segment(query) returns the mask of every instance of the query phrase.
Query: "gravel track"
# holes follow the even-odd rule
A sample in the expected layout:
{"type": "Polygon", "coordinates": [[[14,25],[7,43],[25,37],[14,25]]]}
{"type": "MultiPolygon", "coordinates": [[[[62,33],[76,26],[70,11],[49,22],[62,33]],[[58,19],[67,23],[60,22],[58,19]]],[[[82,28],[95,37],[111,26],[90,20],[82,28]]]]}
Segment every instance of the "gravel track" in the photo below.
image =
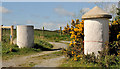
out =
{"type": "Polygon", "coordinates": [[[53,51],[45,51],[31,55],[18,57],[13,57],[12,59],[6,60],[2,60],[2,67],[24,67],[25,65],[29,65],[30,63],[34,65],[32,66],[39,67],[56,67],[60,65],[62,61],[65,57],[63,55],[61,56],[54,57],[46,59],[41,58],[41,59],[38,60],[38,58],[36,59],[35,57],[43,56],[44,58],[44,55],[53,53],[61,50],[61,48],[67,48],[68,46],[68,45],[64,43],[54,42],[48,42],[52,44],[53,44],[54,48],[53,46],[53,51]]]}

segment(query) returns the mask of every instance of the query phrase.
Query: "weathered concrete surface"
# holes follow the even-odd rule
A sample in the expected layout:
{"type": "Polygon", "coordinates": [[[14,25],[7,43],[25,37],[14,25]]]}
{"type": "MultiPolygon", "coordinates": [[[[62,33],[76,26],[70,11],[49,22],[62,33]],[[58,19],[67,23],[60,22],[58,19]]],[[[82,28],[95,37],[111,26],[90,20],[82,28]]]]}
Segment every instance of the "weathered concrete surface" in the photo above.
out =
{"type": "Polygon", "coordinates": [[[84,36],[85,34],[84,39],[84,52],[85,54],[89,54],[93,52],[96,54],[94,55],[98,55],[98,51],[104,50],[103,49],[104,43],[109,41],[109,27],[108,23],[109,23],[108,19],[103,18],[101,19],[88,19],[84,21],[84,36]]]}
{"type": "Polygon", "coordinates": [[[17,44],[17,39],[16,37],[13,41],[13,44],[17,44]]]}
{"type": "Polygon", "coordinates": [[[25,25],[18,25],[17,28],[17,44],[19,47],[20,48],[26,47],[30,47],[34,46],[34,27],[33,26],[25,25]]]}
{"type": "Polygon", "coordinates": [[[96,18],[94,19],[99,18],[112,18],[112,16],[97,6],[96,6],[82,16],[82,19],[91,19],[96,18]]]}
{"type": "Polygon", "coordinates": [[[103,50],[104,46],[103,48],[105,42],[109,42],[109,20],[107,19],[112,18],[112,16],[97,6],[95,7],[86,13],[82,16],[82,19],[84,19],[84,54],[86,54],[84,55],[91,54],[93,51],[96,56],[98,55],[98,51],[99,51],[103,50]]]}

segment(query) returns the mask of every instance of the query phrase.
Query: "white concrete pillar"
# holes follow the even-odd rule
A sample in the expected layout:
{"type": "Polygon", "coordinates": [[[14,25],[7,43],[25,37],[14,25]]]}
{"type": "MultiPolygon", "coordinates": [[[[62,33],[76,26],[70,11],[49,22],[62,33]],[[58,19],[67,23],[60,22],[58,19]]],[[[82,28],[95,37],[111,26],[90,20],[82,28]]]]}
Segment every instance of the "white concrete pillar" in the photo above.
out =
{"type": "Polygon", "coordinates": [[[29,25],[18,25],[17,28],[17,44],[19,47],[20,48],[26,47],[29,48],[34,46],[34,27],[29,25]]]}
{"type": "Polygon", "coordinates": [[[108,25],[109,21],[108,18],[111,18],[111,15],[110,15],[104,11],[100,8],[96,6],[97,7],[95,7],[86,13],[82,16],[82,19],[84,19],[84,53],[85,55],[90,54],[91,54],[93,51],[96,56],[98,55],[98,51],[99,51],[103,50],[104,46],[105,41],[106,42],[109,42],[109,23],[108,25]]]}

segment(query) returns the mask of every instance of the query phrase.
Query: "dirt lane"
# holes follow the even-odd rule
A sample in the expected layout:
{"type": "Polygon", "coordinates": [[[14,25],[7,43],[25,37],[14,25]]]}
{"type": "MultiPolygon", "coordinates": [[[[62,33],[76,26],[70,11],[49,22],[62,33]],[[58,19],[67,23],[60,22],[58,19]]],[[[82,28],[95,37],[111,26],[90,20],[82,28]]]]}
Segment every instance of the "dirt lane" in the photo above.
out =
{"type": "Polygon", "coordinates": [[[28,66],[29,68],[29,66],[42,67],[55,67],[60,65],[59,61],[60,63],[62,60],[62,59],[66,58],[62,55],[63,56],[57,56],[55,57],[49,56],[49,59],[47,56],[47,59],[43,59],[46,58],[44,55],[49,54],[60,51],[61,48],[67,48],[68,46],[68,45],[64,43],[55,42],[51,42],[49,43],[53,44],[54,48],[53,46],[53,51],[45,51],[35,54],[27,56],[17,57],[15,57],[9,60],[3,60],[2,62],[2,66],[5,67],[24,67],[28,66]]]}
{"type": "Polygon", "coordinates": [[[61,65],[62,62],[65,57],[66,56],[62,56],[58,57],[45,60],[42,60],[41,63],[38,64],[33,67],[59,67],[57,66],[61,65]]]}

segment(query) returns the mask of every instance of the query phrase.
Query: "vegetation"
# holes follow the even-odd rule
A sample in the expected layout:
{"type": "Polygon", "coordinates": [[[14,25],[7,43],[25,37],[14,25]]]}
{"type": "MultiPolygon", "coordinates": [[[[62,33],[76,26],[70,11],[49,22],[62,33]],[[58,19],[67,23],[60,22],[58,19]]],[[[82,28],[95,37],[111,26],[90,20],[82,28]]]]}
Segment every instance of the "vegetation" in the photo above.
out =
{"type": "Polygon", "coordinates": [[[110,48],[111,48],[109,44],[108,46],[107,42],[103,51],[99,51],[99,53],[100,55],[96,57],[94,53],[86,55],[82,54],[84,55],[80,55],[76,57],[76,59],[73,57],[70,58],[65,61],[61,66],[64,67],[120,67],[120,57],[119,56],[115,56],[115,54],[112,54],[111,56],[110,51],[111,51],[110,48]]]}
{"type": "Polygon", "coordinates": [[[44,51],[52,50],[50,49],[53,47],[50,43],[43,41],[39,40],[39,42],[35,43],[33,48],[25,48],[19,49],[17,45],[11,45],[7,43],[2,43],[2,47],[3,45],[2,49],[2,53],[3,59],[6,59],[10,57],[11,56],[12,57],[18,55],[25,55],[39,52],[44,51]]]}
{"type": "MultiPolygon", "coordinates": [[[[110,41],[109,43],[105,43],[104,48],[103,50],[98,52],[100,54],[97,56],[96,57],[94,53],[86,55],[83,54],[84,46],[83,48],[84,34],[84,21],[83,19],[80,23],[78,18],[75,23],[74,19],[73,21],[72,19],[71,27],[69,27],[68,23],[67,26],[64,28],[63,33],[65,35],[61,35],[60,36],[59,31],[49,31],[43,30],[45,31],[39,30],[35,30],[34,33],[34,38],[35,43],[33,48],[25,48],[19,49],[17,45],[10,45],[9,42],[9,34],[7,34],[11,32],[7,32],[10,30],[4,30],[5,33],[2,34],[4,34],[3,39],[2,45],[3,47],[2,49],[3,57],[15,55],[20,55],[32,53],[38,52],[46,50],[51,50],[51,49],[53,46],[49,43],[45,41],[52,41],[59,42],[61,40],[71,40],[71,42],[68,49],[63,49],[63,53],[67,56],[68,59],[60,66],[65,67],[120,67],[120,13],[120,9],[118,9],[119,11],[115,19],[111,21],[111,23],[109,25],[110,30],[109,32],[110,38],[109,36],[110,41]]],[[[31,63],[30,66],[34,66],[36,64],[31,63]]],[[[17,34],[15,33],[14,33],[14,35],[17,34]]],[[[15,30],[13,31],[15,32],[15,30]]],[[[15,36],[13,37],[15,38],[15,36]]]]}
{"type": "Polygon", "coordinates": [[[62,51],[56,52],[52,53],[39,56],[37,56],[29,58],[31,60],[32,60],[36,59],[34,60],[39,62],[28,62],[20,65],[18,66],[25,67],[34,67],[35,65],[39,65],[40,62],[44,60],[48,60],[54,58],[52,59],[59,57],[63,55],[61,52],[62,51]]]}
{"type": "Polygon", "coordinates": [[[71,30],[68,24],[68,22],[66,27],[64,27],[63,34],[66,35],[70,35],[70,32],[71,30]]]}
{"type": "Polygon", "coordinates": [[[110,43],[112,48],[111,51],[112,54],[115,53],[115,55],[119,55],[120,57],[120,9],[117,9],[118,11],[117,15],[115,19],[111,21],[112,23],[110,25],[110,43]]]}
{"type": "MultiPolygon", "coordinates": [[[[84,30],[83,29],[84,21],[80,22],[78,21],[80,20],[76,20],[76,23],[72,20],[70,33],[72,41],[71,40],[70,47],[68,49],[64,49],[63,51],[67,56],[69,58],[67,62],[66,60],[66,63],[61,66],[69,66],[71,65],[73,67],[81,67],[81,65],[86,66],[84,67],[91,65],[89,66],[93,66],[94,68],[94,66],[107,67],[120,67],[120,16],[119,12],[120,14],[120,9],[117,10],[119,10],[118,14],[115,19],[116,20],[112,20],[109,27],[110,29],[109,33],[110,37],[110,39],[109,37],[110,41],[109,43],[105,43],[104,48],[104,50],[102,51],[97,52],[100,54],[97,56],[96,57],[94,53],[86,55],[83,54],[83,39],[84,35],[83,34],[84,30]]],[[[69,31],[70,30],[66,28],[70,28],[68,27],[67,27],[64,29],[69,31]]],[[[66,31],[62,31],[65,33],[66,33],[66,31]]]]}
{"type": "MultiPolygon", "coordinates": [[[[65,60],[65,63],[64,61],[60,67],[97,67],[99,66],[96,64],[89,63],[85,63],[84,60],[82,61],[83,60],[79,61],[72,61],[73,58],[72,58],[65,60]]],[[[87,69],[88,69],[89,68],[87,68],[87,69]]]]}
{"type": "Polygon", "coordinates": [[[58,31],[50,31],[44,30],[44,34],[42,30],[35,30],[34,33],[36,41],[38,39],[39,39],[47,41],[56,41],[57,42],[62,40],[69,41],[70,39],[70,35],[60,35],[60,32],[58,31]]]}
{"type": "Polygon", "coordinates": [[[82,23],[81,21],[80,23],[78,18],[76,21],[76,24],[74,20],[72,20],[71,26],[72,24],[70,33],[71,37],[70,38],[72,39],[70,44],[69,45],[69,49],[64,50],[64,51],[67,55],[67,56],[71,58],[72,57],[74,57],[74,60],[77,60],[77,56],[78,56],[83,53],[83,45],[84,33],[83,35],[84,31],[83,28],[84,30],[83,26],[84,28],[84,22],[82,19],[82,23]]]}
{"type": "MultiPolygon", "coordinates": [[[[48,41],[54,41],[67,40],[69,36],[65,35],[61,35],[60,37],[59,32],[58,33],[55,31],[44,31],[44,32],[43,34],[42,30],[35,30],[34,33],[34,47],[32,48],[25,48],[19,49],[17,45],[10,45],[10,30],[8,29],[3,29],[3,34],[2,49],[2,53],[3,59],[6,59],[13,56],[20,55],[25,55],[39,52],[47,50],[52,50],[50,49],[54,46],[49,43],[45,41],[47,40],[48,41]]],[[[14,37],[13,37],[15,40],[16,36],[16,30],[14,30],[14,37]]]]}

